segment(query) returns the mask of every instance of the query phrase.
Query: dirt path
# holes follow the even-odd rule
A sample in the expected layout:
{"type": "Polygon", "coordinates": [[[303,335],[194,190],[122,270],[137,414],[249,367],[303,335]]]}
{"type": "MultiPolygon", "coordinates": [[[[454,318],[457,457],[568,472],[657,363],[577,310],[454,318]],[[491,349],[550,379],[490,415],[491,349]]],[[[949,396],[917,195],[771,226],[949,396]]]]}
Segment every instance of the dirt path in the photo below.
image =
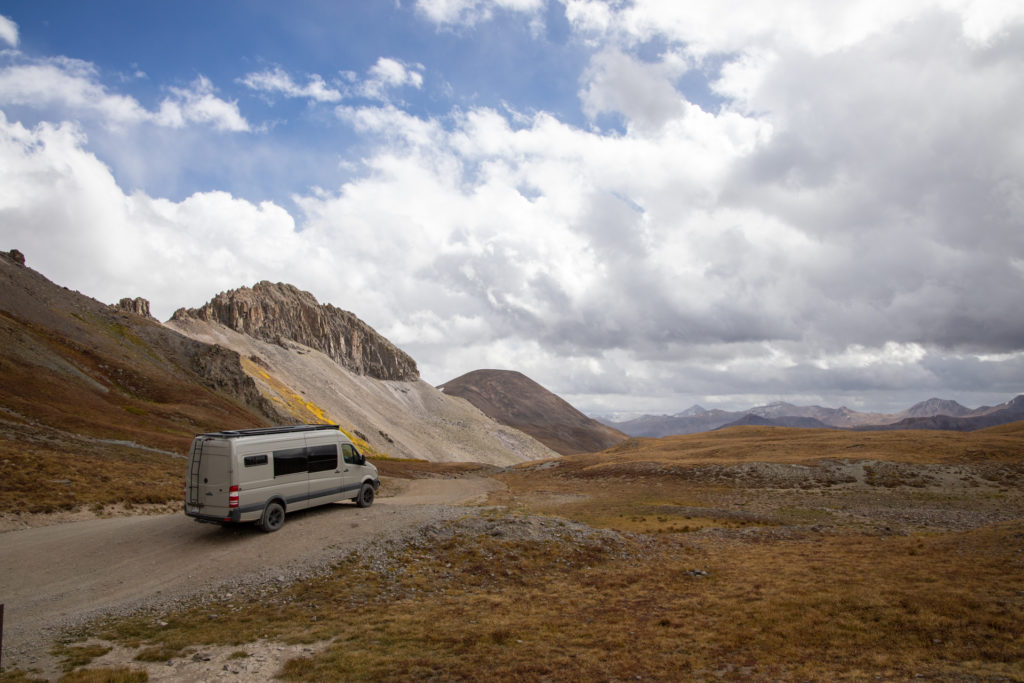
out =
{"type": "Polygon", "coordinates": [[[331,505],[290,515],[282,531],[267,535],[248,525],[225,529],[193,522],[182,514],[98,519],[0,534],[0,602],[5,603],[3,668],[37,668],[44,672],[52,671],[53,663],[45,651],[59,629],[99,614],[125,612],[147,604],[164,603],[237,582],[288,581],[353,549],[378,541],[384,536],[458,514],[453,505],[476,502],[500,484],[489,478],[403,480],[398,495],[381,499],[365,510],[348,503],[331,505]]]}

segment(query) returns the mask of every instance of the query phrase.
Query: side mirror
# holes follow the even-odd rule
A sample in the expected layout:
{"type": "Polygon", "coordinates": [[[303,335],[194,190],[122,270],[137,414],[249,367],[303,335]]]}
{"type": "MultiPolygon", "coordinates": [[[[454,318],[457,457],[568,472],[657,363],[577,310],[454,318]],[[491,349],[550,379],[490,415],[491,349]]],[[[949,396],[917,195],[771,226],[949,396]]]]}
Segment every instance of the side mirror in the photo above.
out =
{"type": "Polygon", "coordinates": [[[358,464],[361,465],[365,465],[366,463],[366,459],[364,455],[360,454],[358,457],[358,464]]]}

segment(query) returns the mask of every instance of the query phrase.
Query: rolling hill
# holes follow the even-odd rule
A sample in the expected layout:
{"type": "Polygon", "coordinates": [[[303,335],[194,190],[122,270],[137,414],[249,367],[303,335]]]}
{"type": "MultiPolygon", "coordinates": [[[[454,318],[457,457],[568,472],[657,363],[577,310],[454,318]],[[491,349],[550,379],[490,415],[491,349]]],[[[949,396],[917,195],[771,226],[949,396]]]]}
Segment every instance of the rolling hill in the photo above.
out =
{"type": "Polygon", "coordinates": [[[503,370],[476,370],[442,384],[439,388],[447,395],[463,398],[494,420],[529,434],[555,451],[563,454],[599,451],[625,440],[627,435],[586,416],[561,398],[519,372],[503,370]]]}

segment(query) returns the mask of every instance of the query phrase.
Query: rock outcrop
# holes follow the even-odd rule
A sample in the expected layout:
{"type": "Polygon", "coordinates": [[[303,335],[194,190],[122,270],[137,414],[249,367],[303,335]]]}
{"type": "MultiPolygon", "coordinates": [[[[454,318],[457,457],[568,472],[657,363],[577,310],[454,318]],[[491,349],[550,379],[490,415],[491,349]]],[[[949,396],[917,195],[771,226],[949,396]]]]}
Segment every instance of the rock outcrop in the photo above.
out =
{"type": "Polygon", "coordinates": [[[414,360],[352,313],[327,304],[320,304],[312,294],[289,284],[261,281],[251,288],[245,287],[221,293],[200,309],[179,309],[172,317],[172,321],[185,321],[190,318],[219,323],[236,331],[267,342],[285,346],[286,339],[323,352],[343,367],[357,374],[383,380],[414,381],[420,377],[414,360]]]}
{"type": "Polygon", "coordinates": [[[119,300],[113,307],[119,310],[135,314],[142,317],[154,319],[150,311],[150,302],[146,299],[140,297],[130,298],[125,297],[119,300]]]}

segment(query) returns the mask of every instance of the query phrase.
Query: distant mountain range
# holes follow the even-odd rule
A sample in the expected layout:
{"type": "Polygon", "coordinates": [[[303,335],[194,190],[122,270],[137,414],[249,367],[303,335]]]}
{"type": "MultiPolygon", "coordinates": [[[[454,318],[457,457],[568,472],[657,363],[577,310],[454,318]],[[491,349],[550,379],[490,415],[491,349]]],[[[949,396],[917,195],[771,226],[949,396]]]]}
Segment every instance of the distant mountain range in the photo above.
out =
{"type": "Polygon", "coordinates": [[[629,435],[658,438],[671,435],[697,433],[733,426],[748,425],[812,428],[833,428],[867,430],[924,429],[971,431],[1024,419],[1024,394],[1005,403],[971,409],[951,400],[933,398],[920,402],[901,412],[893,414],[861,412],[842,407],[837,409],[818,406],[798,406],[783,402],[777,402],[743,411],[706,410],[700,406],[695,406],[674,415],[646,415],[627,421],[600,420],[605,424],[629,435]]]}

